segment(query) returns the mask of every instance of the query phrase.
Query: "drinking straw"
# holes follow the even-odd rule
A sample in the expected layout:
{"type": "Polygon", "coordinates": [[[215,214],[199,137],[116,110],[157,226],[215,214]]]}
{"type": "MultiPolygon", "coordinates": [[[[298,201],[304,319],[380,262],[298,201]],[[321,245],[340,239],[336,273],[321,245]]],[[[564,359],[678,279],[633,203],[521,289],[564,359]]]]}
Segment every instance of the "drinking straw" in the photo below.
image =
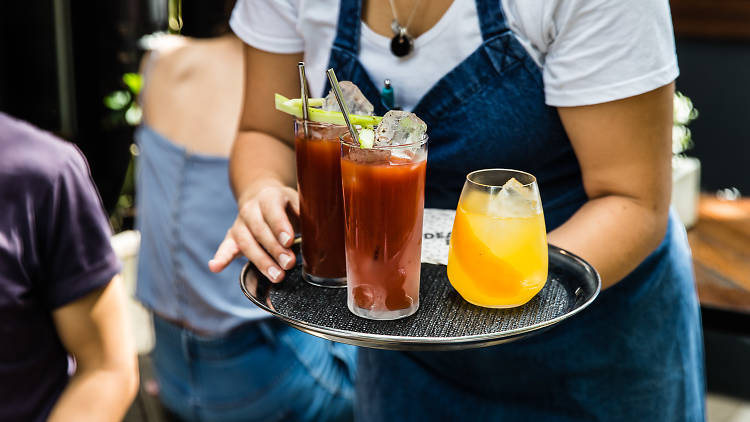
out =
{"type": "Polygon", "coordinates": [[[359,140],[357,132],[351,123],[349,117],[349,110],[343,99],[343,95],[340,88],[339,83],[332,67],[327,70],[327,75],[335,96],[342,112],[343,117],[354,142],[358,145],[359,144],[359,140]]]}
{"type": "Polygon", "coordinates": [[[303,126],[305,138],[309,138],[308,125],[309,116],[308,105],[308,93],[305,73],[304,66],[304,62],[298,62],[298,67],[299,73],[301,94],[300,96],[302,103],[302,108],[303,126]]]}

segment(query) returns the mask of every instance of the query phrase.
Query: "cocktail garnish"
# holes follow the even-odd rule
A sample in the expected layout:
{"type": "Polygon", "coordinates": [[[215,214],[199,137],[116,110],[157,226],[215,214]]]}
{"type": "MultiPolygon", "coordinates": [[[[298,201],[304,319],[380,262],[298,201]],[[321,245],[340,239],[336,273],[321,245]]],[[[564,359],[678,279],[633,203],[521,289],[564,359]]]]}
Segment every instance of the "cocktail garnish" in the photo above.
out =
{"type": "Polygon", "coordinates": [[[372,148],[374,144],[375,134],[373,130],[365,128],[359,131],[359,143],[361,148],[372,148]]]}
{"type": "MultiPolygon", "coordinates": [[[[309,117],[310,121],[342,125],[346,124],[340,111],[326,111],[315,107],[322,106],[324,98],[311,98],[308,100],[309,110],[309,117]]],[[[289,99],[279,94],[275,94],[275,109],[302,119],[302,109],[301,98],[289,99]]],[[[349,115],[352,124],[368,128],[374,128],[382,119],[383,117],[375,116],[349,115]]]]}

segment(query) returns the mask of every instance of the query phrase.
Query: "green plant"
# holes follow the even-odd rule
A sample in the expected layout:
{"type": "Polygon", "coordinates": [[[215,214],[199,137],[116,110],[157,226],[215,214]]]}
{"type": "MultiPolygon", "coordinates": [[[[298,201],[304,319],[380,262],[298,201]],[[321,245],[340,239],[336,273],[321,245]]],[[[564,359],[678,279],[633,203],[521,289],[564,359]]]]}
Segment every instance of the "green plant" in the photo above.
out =
{"type": "Polygon", "coordinates": [[[124,85],[124,89],[120,89],[112,92],[103,98],[104,106],[111,110],[108,120],[109,124],[115,126],[126,125],[131,126],[135,126],[140,123],[142,116],[142,111],[137,101],[137,97],[141,90],[143,83],[141,75],[134,73],[125,73],[122,77],[122,81],[124,85]]]}
{"type": "MultiPolygon", "coordinates": [[[[140,124],[142,117],[142,110],[137,102],[137,98],[143,85],[142,76],[136,73],[125,73],[122,77],[123,88],[112,92],[103,98],[104,105],[111,111],[105,123],[111,127],[132,127],[140,124]]],[[[131,144],[129,151],[131,156],[117,203],[110,217],[110,223],[115,233],[129,228],[125,221],[135,216],[135,185],[134,181],[135,163],[135,158],[139,154],[136,144],[131,144]]]]}
{"type": "Polygon", "coordinates": [[[693,146],[691,132],[687,125],[698,117],[698,111],[693,105],[691,99],[680,92],[676,91],[674,95],[673,121],[672,142],[672,150],[674,155],[680,155],[693,146]]]}

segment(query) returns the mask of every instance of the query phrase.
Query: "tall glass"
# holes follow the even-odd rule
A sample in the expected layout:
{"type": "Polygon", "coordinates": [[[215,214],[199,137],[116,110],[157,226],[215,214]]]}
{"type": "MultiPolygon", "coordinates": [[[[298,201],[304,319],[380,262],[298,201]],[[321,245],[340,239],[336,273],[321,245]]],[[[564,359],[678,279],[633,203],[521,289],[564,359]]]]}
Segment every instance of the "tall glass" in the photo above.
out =
{"type": "Polygon", "coordinates": [[[341,184],[340,147],[339,136],[347,131],[346,126],[312,122],[307,122],[308,134],[306,138],[302,120],[295,120],[295,144],[302,239],[303,275],[306,280],[313,284],[326,287],[344,287],[346,283],[346,270],[344,246],[344,224],[342,191],[341,184]]]}
{"type": "Polygon", "coordinates": [[[427,150],[427,136],[414,144],[363,149],[352,143],[351,135],[341,137],[341,162],[346,232],[347,294],[348,308],[356,315],[370,319],[390,320],[406,317],[417,311],[419,303],[422,228],[427,150]]]}
{"type": "Polygon", "coordinates": [[[452,285],[465,300],[479,306],[497,308],[508,308],[523,305],[542,289],[547,279],[548,263],[548,251],[544,218],[536,178],[531,174],[515,170],[497,169],[474,171],[467,176],[458,205],[451,235],[447,273],[452,285]]]}

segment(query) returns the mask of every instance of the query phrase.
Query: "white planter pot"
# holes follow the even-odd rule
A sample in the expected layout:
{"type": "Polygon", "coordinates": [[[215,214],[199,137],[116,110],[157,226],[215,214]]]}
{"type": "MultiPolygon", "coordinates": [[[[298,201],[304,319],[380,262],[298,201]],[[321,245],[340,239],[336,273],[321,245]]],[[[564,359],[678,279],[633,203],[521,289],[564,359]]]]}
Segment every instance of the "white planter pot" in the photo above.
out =
{"type": "Polygon", "coordinates": [[[155,342],[153,330],[153,325],[150,312],[140,304],[140,303],[135,297],[135,292],[137,280],[137,259],[140,242],[140,232],[131,230],[118,233],[111,238],[111,244],[116,254],[122,263],[122,278],[125,289],[129,297],[127,306],[130,322],[131,329],[135,338],[136,348],[139,354],[147,354],[153,347],[155,342]]]}
{"type": "Polygon", "coordinates": [[[671,203],[676,210],[683,224],[688,228],[692,227],[695,223],[697,219],[698,204],[700,189],[700,162],[697,158],[691,157],[674,157],[672,161],[672,182],[673,180],[671,203]]]}

